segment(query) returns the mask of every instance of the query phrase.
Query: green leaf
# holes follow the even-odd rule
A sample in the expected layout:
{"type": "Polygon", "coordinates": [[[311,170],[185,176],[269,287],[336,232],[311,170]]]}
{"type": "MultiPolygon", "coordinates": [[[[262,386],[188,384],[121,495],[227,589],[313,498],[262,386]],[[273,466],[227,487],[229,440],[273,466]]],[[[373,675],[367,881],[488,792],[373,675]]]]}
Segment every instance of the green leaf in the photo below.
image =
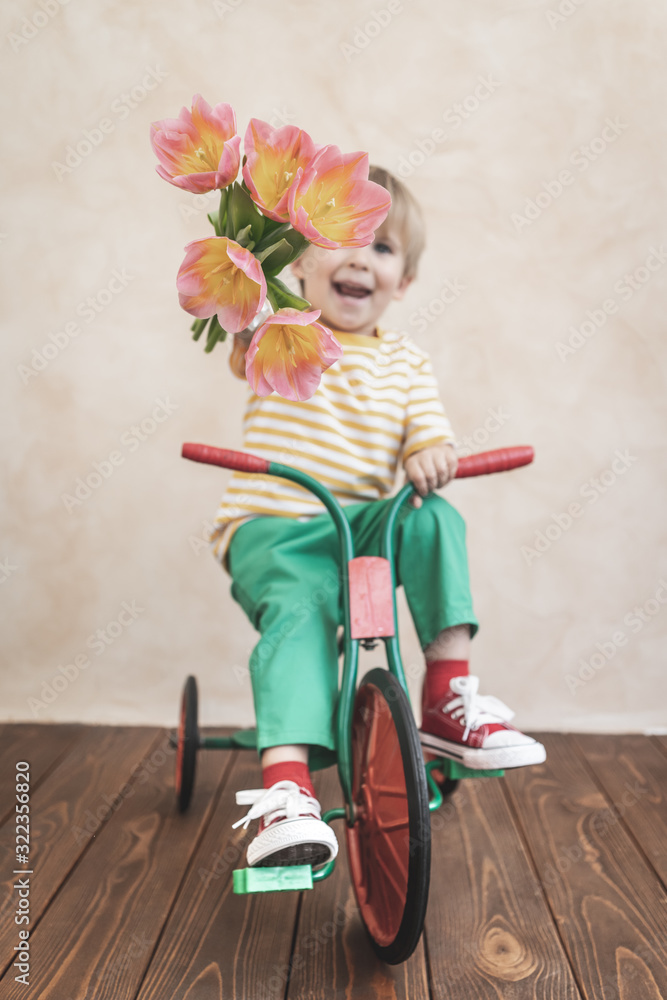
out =
{"type": "Polygon", "coordinates": [[[303,253],[309,244],[308,240],[295,230],[290,229],[275,246],[275,253],[270,246],[261,258],[259,253],[254,254],[264,262],[263,269],[267,278],[276,276],[303,253]]]}
{"type": "Polygon", "coordinates": [[[267,220],[267,223],[272,223],[271,232],[266,236],[267,225],[265,228],[265,237],[257,244],[257,250],[261,252],[268,247],[283,238],[288,238],[289,232],[295,232],[292,228],[290,223],[274,223],[274,220],[267,220]]]}
{"type": "Polygon", "coordinates": [[[235,182],[231,190],[228,203],[228,215],[231,219],[232,227],[232,238],[237,240],[236,234],[244,230],[247,226],[251,227],[253,242],[257,243],[262,237],[265,224],[265,218],[261,213],[244,187],[235,182]]]}
{"type": "Polygon", "coordinates": [[[213,226],[217,237],[221,235],[221,231],[219,227],[218,214],[216,213],[207,213],[207,217],[213,226]]]}
{"type": "Polygon", "coordinates": [[[252,229],[251,225],[247,225],[241,230],[236,233],[236,242],[241,246],[251,251],[252,251],[255,245],[254,241],[252,239],[252,229]]]}
{"type": "Polygon", "coordinates": [[[283,222],[272,219],[265,215],[264,218],[265,222],[264,229],[264,234],[265,241],[271,234],[275,234],[275,231],[282,226],[290,225],[283,222]]]}
{"type": "Polygon", "coordinates": [[[294,293],[277,277],[271,277],[267,279],[267,296],[275,312],[282,308],[293,308],[302,311],[310,310],[312,308],[309,301],[294,293]]]}
{"type": "MultiPolygon", "coordinates": [[[[282,238],[277,243],[269,245],[265,250],[255,252],[255,257],[263,264],[273,256],[275,261],[270,261],[270,266],[274,266],[278,259],[282,260],[286,256],[292,252],[292,247],[286,239],[282,238]],[[278,257],[274,256],[278,253],[278,257]]],[[[281,268],[285,265],[281,264],[281,268]]]]}

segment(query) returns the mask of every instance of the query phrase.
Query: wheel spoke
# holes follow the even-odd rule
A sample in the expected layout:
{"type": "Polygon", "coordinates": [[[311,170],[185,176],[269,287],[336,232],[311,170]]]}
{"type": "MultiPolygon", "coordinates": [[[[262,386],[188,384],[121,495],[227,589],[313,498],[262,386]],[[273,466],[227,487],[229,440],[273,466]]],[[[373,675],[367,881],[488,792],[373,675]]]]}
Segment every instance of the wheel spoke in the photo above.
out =
{"type": "MultiPolygon", "coordinates": [[[[374,880],[377,884],[382,884],[385,889],[392,888],[395,896],[399,903],[404,901],[406,885],[406,880],[402,879],[399,881],[396,876],[395,870],[387,864],[386,860],[381,852],[377,852],[377,867],[383,870],[385,877],[380,877],[376,876],[374,880]]],[[[388,892],[385,891],[385,897],[388,892]]],[[[393,908],[389,912],[393,912],[393,908]]]]}
{"type": "Polygon", "coordinates": [[[377,819],[377,829],[386,834],[392,831],[396,831],[409,828],[409,818],[407,817],[404,819],[401,818],[393,820],[389,819],[387,820],[377,819]]]}

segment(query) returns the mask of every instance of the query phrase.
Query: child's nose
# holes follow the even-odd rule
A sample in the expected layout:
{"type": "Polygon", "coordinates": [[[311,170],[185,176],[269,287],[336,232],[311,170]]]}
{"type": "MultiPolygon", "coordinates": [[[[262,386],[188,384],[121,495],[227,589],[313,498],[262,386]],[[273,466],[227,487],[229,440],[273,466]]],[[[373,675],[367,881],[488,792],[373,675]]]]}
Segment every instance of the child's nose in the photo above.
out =
{"type": "Polygon", "coordinates": [[[347,260],[347,262],[350,266],[362,269],[368,269],[370,265],[370,256],[368,252],[368,247],[359,247],[357,248],[351,248],[347,260]]]}

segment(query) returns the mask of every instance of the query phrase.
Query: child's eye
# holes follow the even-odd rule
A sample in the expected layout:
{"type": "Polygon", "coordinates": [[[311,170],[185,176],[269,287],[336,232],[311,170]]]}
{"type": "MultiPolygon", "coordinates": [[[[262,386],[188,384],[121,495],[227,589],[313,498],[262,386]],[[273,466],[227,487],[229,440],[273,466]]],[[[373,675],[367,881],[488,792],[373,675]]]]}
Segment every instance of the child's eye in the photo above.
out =
{"type": "Polygon", "coordinates": [[[374,242],[374,247],[378,252],[383,253],[393,253],[393,247],[389,244],[380,240],[379,242],[374,242]]]}

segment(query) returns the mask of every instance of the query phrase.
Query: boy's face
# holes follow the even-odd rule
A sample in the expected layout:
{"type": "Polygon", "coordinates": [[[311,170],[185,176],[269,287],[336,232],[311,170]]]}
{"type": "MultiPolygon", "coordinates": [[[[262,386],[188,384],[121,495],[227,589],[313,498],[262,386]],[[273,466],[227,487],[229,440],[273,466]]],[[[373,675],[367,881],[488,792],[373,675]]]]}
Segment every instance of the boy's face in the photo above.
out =
{"type": "Polygon", "coordinates": [[[321,310],[320,322],[339,331],[373,336],[377,321],[392,300],[401,299],[412,279],[404,277],[405,257],[400,236],[388,221],[376,230],[374,242],[368,246],[360,248],[329,250],[311,246],[292,266],[293,273],[304,282],[304,294],[313,307],[321,310]]]}

